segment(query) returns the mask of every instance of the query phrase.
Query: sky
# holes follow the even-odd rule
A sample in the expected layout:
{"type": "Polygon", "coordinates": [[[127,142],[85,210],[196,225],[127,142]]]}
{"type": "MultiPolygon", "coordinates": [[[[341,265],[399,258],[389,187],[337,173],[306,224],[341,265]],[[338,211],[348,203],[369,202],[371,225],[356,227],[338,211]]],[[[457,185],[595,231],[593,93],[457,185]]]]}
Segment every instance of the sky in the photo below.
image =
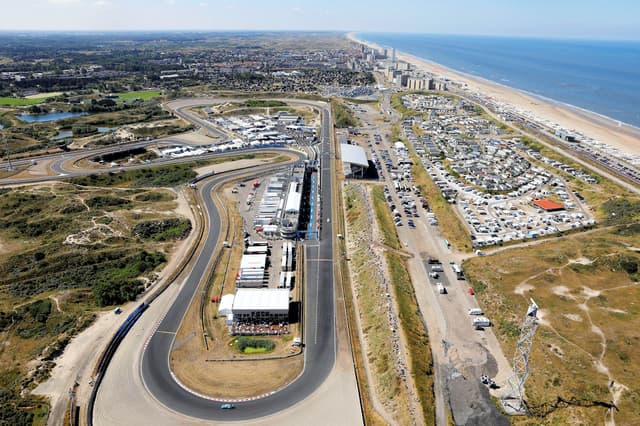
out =
{"type": "Polygon", "coordinates": [[[467,34],[561,38],[616,39],[640,40],[640,1],[632,0],[387,0],[192,0],[0,0],[1,9],[0,30],[259,30],[327,30],[377,32],[402,32],[444,34],[467,34]]]}

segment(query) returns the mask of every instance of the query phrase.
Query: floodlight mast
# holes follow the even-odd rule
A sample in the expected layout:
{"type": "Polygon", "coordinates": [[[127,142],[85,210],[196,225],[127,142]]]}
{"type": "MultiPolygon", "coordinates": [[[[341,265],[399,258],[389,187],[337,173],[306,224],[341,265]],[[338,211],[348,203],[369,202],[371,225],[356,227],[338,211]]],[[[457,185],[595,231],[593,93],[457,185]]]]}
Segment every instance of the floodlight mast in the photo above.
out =
{"type": "Polygon", "coordinates": [[[523,414],[527,411],[524,399],[524,386],[529,374],[529,358],[534,336],[539,324],[537,316],[538,306],[533,299],[530,299],[530,303],[520,330],[520,335],[516,345],[516,349],[513,361],[513,371],[508,380],[509,390],[507,394],[502,398],[502,404],[514,414],[523,414]]]}
{"type": "Polygon", "coordinates": [[[4,146],[7,157],[8,163],[7,171],[11,171],[13,170],[8,143],[6,136],[5,137],[3,134],[2,139],[4,143],[4,146]]]}

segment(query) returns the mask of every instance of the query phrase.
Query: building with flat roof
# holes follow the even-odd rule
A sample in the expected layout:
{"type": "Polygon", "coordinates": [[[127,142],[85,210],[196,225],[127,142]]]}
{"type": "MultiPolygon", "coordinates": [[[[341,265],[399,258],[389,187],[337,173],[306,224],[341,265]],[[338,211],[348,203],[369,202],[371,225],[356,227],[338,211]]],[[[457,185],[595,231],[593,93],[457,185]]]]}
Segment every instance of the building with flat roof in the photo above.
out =
{"type": "Polygon", "coordinates": [[[347,178],[362,178],[369,165],[364,149],[356,145],[345,144],[341,144],[341,156],[343,167],[344,176],[347,178]]]}
{"type": "Polygon", "coordinates": [[[233,320],[237,323],[276,323],[287,322],[289,317],[289,300],[290,294],[289,289],[251,288],[240,288],[236,292],[232,308],[233,320]]]}
{"type": "Polygon", "coordinates": [[[260,269],[264,270],[266,268],[267,254],[265,253],[259,253],[257,254],[244,254],[241,259],[240,269],[260,269]]]}

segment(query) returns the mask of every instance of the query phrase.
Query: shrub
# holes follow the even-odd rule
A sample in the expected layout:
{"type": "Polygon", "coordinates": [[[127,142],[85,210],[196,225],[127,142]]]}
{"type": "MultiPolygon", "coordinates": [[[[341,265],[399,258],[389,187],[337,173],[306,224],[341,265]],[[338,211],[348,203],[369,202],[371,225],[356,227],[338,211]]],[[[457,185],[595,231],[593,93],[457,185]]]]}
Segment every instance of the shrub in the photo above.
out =
{"type": "Polygon", "coordinates": [[[618,260],[618,264],[620,268],[624,270],[627,274],[632,275],[638,272],[639,268],[638,265],[638,261],[635,257],[631,256],[620,256],[618,260]]]}
{"type": "Polygon", "coordinates": [[[623,226],[616,228],[613,232],[616,234],[626,236],[632,236],[640,234],[640,223],[634,223],[629,225],[623,226]]]}
{"type": "Polygon", "coordinates": [[[268,339],[259,339],[248,337],[242,336],[236,339],[236,347],[242,352],[244,352],[246,348],[262,348],[268,351],[272,351],[275,347],[275,343],[268,339]]]}
{"type": "Polygon", "coordinates": [[[636,222],[640,216],[640,201],[636,200],[632,201],[626,198],[618,198],[609,200],[602,204],[602,209],[607,217],[607,222],[612,223],[621,223],[636,222]]]}
{"type": "Polygon", "coordinates": [[[173,195],[168,193],[155,191],[149,191],[151,192],[146,192],[139,194],[134,197],[136,201],[147,202],[170,201],[174,199],[173,195]]]}
{"type": "Polygon", "coordinates": [[[52,304],[50,299],[45,299],[34,302],[29,305],[28,310],[31,316],[37,321],[41,323],[45,323],[50,315],[52,308],[52,304]]]}
{"type": "Polygon", "coordinates": [[[336,128],[341,128],[354,127],[359,125],[358,121],[353,114],[350,109],[340,102],[334,101],[332,104],[332,111],[334,115],[334,120],[336,128]]]}
{"type": "Polygon", "coordinates": [[[144,289],[142,282],[139,280],[121,280],[123,281],[107,282],[101,282],[93,287],[93,293],[97,304],[101,306],[115,305],[134,300],[139,293],[144,289]]]}
{"type": "Polygon", "coordinates": [[[149,253],[145,251],[131,250],[73,250],[46,251],[46,261],[34,262],[34,252],[24,253],[10,257],[7,262],[0,264],[0,285],[8,289],[12,295],[26,297],[55,289],[78,288],[90,288],[102,283],[115,283],[133,279],[156,268],[166,260],[165,256],[161,253],[149,253]]]}
{"type": "Polygon", "coordinates": [[[108,196],[96,196],[86,200],[86,204],[90,207],[95,208],[122,207],[130,205],[131,201],[123,198],[108,196]]]}
{"type": "Polygon", "coordinates": [[[245,102],[245,106],[250,107],[273,107],[286,106],[286,103],[281,101],[275,100],[250,99],[245,102]]]}
{"type": "Polygon", "coordinates": [[[185,238],[190,232],[192,228],[190,220],[186,219],[171,218],[169,219],[157,220],[141,222],[135,225],[133,229],[133,233],[140,238],[149,239],[156,241],[165,241],[185,238]]]}
{"type": "Polygon", "coordinates": [[[187,182],[198,175],[188,164],[176,164],[178,165],[164,166],[151,168],[131,170],[117,173],[107,173],[99,175],[92,175],[84,177],[71,178],[69,182],[83,186],[119,186],[152,187],[170,187],[179,185],[187,182]]]}
{"type": "Polygon", "coordinates": [[[16,233],[22,236],[31,238],[38,237],[44,234],[50,234],[62,229],[70,222],[70,219],[63,217],[48,217],[43,219],[31,221],[19,220],[7,223],[8,227],[13,227],[16,233]]]}

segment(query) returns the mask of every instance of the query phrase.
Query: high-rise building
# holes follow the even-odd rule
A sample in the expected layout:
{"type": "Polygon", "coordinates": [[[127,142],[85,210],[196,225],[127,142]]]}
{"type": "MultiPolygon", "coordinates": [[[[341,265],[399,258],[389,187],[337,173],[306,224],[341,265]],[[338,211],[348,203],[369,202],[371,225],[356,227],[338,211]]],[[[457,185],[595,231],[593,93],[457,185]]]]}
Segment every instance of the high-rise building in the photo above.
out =
{"type": "Polygon", "coordinates": [[[396,64],[396,69],[407,71],[409,71],[411,68],[409,62],[399,61],[396,64]]]}
{"type": "Polygon", "coordinates": [[[392,48],[392,52],[391,59],[392,63],[395,63],[396,61],[396,48],[394,48],[396,47],[392,48]]]}

